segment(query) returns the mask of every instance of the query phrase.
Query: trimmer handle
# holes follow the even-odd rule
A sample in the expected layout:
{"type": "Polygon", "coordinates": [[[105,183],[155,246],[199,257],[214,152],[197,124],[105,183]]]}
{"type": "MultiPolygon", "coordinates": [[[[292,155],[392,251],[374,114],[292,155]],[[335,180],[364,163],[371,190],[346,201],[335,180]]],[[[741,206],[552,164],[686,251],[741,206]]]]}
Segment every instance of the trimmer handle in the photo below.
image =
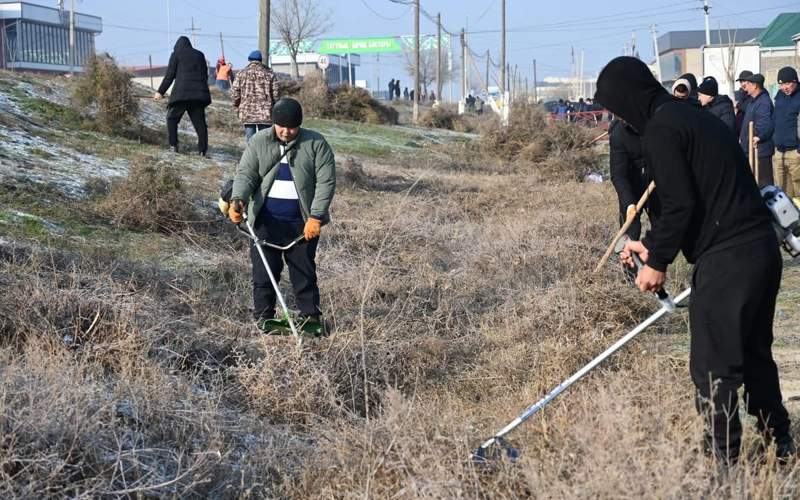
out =
{"type": "MultiPolygon", "coordinates": [[[[674,302],[666,290],[663,288],[656,292],[655,294],[661,304],[669,311],[675,310],[675,306],[674,302]]],[[[623,250],[625,245],[630,239],[627,235],[623,235],[618,241],[615,247],[615,251],[618,255],[623,250]]],[[[645,265],[637,254],[632,252],[631,255],[638,273],[645,265]]]]}

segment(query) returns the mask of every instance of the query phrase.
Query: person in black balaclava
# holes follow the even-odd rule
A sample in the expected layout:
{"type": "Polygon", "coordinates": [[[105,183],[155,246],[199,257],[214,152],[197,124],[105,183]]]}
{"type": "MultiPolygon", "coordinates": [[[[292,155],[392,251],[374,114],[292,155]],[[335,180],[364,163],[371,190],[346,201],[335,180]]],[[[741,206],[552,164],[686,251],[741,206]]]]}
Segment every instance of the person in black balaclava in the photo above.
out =
{"type": "Polygon", "coordinates": [[[661,213],[644,239],[627,243],[621,256],[628,265],[633,265],[631,255],[636,252],[646,264],[635,280],[642,292],[659,290],[664,286],[666,269],[680,250],[694,267],[692,298],[689,307],[691,331],[690,372],[697,391],[697,406],[707,423],[704,441],[710,451],[727,463],[738,460],[742,430],[738,415],[737,388],[744,383],[747,412],[756,417],[758,427],[768,443],[774,439],[778,457],[784,461],[795,454],[788,414],[782,402],[777,368],[771,353],[775,302],[782,274],[782,261],[769,213],[761,197],[743,152],[726,126],[717,118],[697,107],[669,96],[644,63],[634,57],[617,57],[603,69],[598,79],[595,100],[630,124],[642,135],[645,160],[654,179],[661,206],[661,213]]]}

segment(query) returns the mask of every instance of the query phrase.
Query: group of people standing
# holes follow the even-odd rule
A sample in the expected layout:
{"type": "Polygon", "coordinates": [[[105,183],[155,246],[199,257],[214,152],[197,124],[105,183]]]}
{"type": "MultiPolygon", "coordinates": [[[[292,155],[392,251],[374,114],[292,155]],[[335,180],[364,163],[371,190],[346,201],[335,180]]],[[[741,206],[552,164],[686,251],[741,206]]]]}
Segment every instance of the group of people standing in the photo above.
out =
{"type": "Polygon", "coordinates": [[[612,60],[599,75],[595,100],[617,116],[610,132],[611,178],[619,198],[620,220],[635,220],[628,231],[630,239],[619,257],[631,267],[635,253],[646,265],[633,275],[640,291],[660,291],[666,280],[666,270],[680,251],[694,267],[689,311],[691,334],[689,370],[696,389],[696,406],[705,419],[704,449],[728,466],[738,460],[742,437],[737,390],[744,385],[744,409],[755,418],[756,428],[763,437],[764,449],[771,444],[779,460],[787,460],[796,454],[788,413],[782,402],[777,366],[772,355],[773,321],[782,271],[782,260],[770,213],[758,189],[773,182],[772,157],[778,185],[797,197],[800,178],[800,133],[797,128],[800,103],[797,72],[789,66],[778,71],[779,90],[773,102],[764,88],[764,76],[747,71],[740,73],[736,103],[720,93],[715,78],[706,76],[699,85],[693,75],[683,75],[673,83],[671,96],[642,61],[629,56],[612,60]],[[636,205],[652,180],[656,187],[646,206],[652,227],[642,239],[636,205]],[[757,175],[748,157],[751,148],[761,167],[757,175]]]}
{"type": "Polygon", "coordinates": [[[800,93],[798,89],[798,74],[795,68],[787,66],[780,69],[777,74],[778,90],[773,100],[765,88],[765,76],[745,70],[741,72],[736,81],[740,84],[734,95],[735,102],[725,95],[719,93],[718,81],[712,76],[705,77],[698,86],[695,77],[690,74],[683,75],[674,82],[672,90],[674,96],[696,103],[721,120],[734,134],[750,162],[759,186],[777,185],[792,197],[800,196],[800,126],[797,119],[800,109],[800,93]]]}

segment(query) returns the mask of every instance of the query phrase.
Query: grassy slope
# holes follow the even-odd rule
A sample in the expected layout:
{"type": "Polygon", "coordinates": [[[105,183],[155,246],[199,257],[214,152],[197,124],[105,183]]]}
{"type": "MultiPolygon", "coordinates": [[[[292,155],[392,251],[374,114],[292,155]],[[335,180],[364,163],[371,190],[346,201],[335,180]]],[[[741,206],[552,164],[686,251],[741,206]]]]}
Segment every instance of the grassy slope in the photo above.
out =
{"type": "MultiPolygon", "coordinates": [[[[15,180],[0,187],[0,295],[3,446],[0,450],[2,496],[117,494],[319,497],[561,497],[794,496],[797,469],[747,461],[728,481],[713,481],[713,468],[698,451],[699,421],[694,415],[688,378],[685,314],[677,315],[644,335],[512,437],[524,452],[520,464],[485,471],[464,460],[470,449],[654,309],[652,299],[633,293],[611,266],[600,280],[587,281],[588,273],[613,230],[614,200],[608,185],[543,184],[527,171],[459,169],[433,148],[437,142],[470,140],[463,136],[410,129],[313,120],[306,124],[327,135],[341,160],[349,154],[364,164],[363,170],[341,161],[334,224],[326,228],[318,259],[324,309],[337,328],[333,338],[310,344],[299,359],[290,343],[259,337],[248,322],[249,274],[244,242],[212,210],[216,186],[230,171],[243,142],[223,102],[213,108],[230,127],[212,127],[212,159],[166,155],[161,148],[58,127],[24,127],[57,151],[36,154],[42,144],[13,142],[14,155],[0,149],[1,168],[41,170],[63,151],[85,151],[84,165],[126,164],[146,157],[178,164],[204,218],[177,232],[157,234],[114,227],[86,196],[65,196],[58,183],[15,180]],[[65,334],[79,338],[79,348],[65,349],[65,334]]],[[[797,266],[787,269],[781,300],[776,343],[787,395],[798,394],[796,304],[800,281],[797,266]]],[[[47,92],[31,97],[28,84],[60,92],[62,82],[15,81],[0,73],[0,95],[8,96],[37,123],[58,123],[67,111],[47,103],[47,92]]],[[[685,284],[689,272],[683,265],[671,275],[673,282],[685,284]]],[[[159,107],[145,102],[145,113],[158,115],[159,107]]],[[[82,182],[93,176],[74,168],[82,182]]],[[[749,425],[748,447],[755,445],[749,425]]]]}

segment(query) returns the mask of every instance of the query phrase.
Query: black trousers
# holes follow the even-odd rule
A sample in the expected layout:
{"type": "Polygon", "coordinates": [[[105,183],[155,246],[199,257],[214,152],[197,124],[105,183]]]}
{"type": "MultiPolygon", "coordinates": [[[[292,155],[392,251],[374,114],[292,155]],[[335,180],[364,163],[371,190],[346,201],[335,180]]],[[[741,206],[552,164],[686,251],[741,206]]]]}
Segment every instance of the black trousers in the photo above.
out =
{"type": "MultiPolygon", "coordinates": [[[[299,243],[287,251],[279,251],[266,246],[262,247],[272,274],[279,283],[285,261],[287,266],[297,305],[303,315],[319,315],[319,291],[317,283],[315,256],[319,238],[313,240],[299,243]]],[[[257,320],[274,318],[277,298],[257,249],[253,246],[251,250],[251,257],[253,272],[254,315],[257,320]]],[[[304,222],[289,223],[262,216],[257,221],[254,230],[259,238],[269,242],[284,246],[303,233],[304,222]]]]}
{"type": "Polygon", "coordinates": [[[187,112],[198,137],[198,151],[206,154],[208,146],[208,132],[205,114],[205,104],[201,102],[196,102],[188,101],[186,102],[179,102],[169,105],[167,112],[167,124],[169,145],[174,147],[178,145],[178,125],[184,114],[187,112]]]}
{"type": "Polygon", "coordinates": [[[759,156],[758,161],[759,162],[758,169],[758,176],[757,183],[760,188],[769,185],[774,185],[773,164],[773,156],[769,155],[770,156],[759,156]]]}
{"type": "Polygon", "coordinates": [[[738,414],[737,389],[743,384],[747,412],[757,418],[759,430],[778,439],[789,435],[789,416],[783,404],[779,384],[778,370],[772,355],[774,311],[782,273],[782,259],[774,237],[767,237],[753,242],[702,256],[694,269],[692,298],[689,308],[691,331],[690,372],[697,390],[697,408],[706,418],[706,442],[720,457],[735,460],[739,453],[742,429],[738,414]]]}

